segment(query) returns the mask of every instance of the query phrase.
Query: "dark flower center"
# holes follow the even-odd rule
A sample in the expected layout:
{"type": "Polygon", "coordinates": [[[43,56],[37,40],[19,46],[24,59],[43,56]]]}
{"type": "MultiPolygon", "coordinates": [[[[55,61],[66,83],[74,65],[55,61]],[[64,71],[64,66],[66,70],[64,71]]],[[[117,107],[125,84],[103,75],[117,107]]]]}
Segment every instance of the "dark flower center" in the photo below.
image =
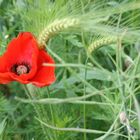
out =
{"type": "Polygon", "coordinates": [[[13,67],[11,69],[11,71],[17,75],[20,75],[29,73],[30,69],[30,66],[26,64],[17,64],[13,65],[13,67]]]}

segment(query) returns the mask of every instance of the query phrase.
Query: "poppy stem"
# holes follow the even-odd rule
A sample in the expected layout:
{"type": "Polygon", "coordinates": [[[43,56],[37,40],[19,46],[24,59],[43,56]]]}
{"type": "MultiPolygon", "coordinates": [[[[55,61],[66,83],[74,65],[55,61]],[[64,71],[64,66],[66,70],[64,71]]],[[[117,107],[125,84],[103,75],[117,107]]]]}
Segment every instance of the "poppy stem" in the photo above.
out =
{"type": "Polygon", "coordinates": [[[48,41],[51,37],[55,35],[61,31],[64,31],[62,30],[67,29],[71,27],[77,26],[79,24],[79,20],[75,18],[64,18],[66,19],[56,20],[54,21],[50,24],[40,33],[38,38],[38,42],[40,49],[43,49],[45,46],[46,42],[48,42],[48,41]]]}

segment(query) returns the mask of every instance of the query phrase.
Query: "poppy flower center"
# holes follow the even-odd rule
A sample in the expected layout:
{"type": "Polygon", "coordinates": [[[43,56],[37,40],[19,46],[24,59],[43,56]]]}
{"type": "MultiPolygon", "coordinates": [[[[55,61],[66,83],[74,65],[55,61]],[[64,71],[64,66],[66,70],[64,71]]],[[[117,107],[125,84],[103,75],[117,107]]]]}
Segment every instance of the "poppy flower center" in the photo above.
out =
{"type": "Polygon", "coordinates": [[[15,73],[16,75],[20,75],[29,73],[30,69],[30,67],[28,65],[24,64],[18,64],[20,65],[16,64],[12,67],[11,71],[15,73]]]}

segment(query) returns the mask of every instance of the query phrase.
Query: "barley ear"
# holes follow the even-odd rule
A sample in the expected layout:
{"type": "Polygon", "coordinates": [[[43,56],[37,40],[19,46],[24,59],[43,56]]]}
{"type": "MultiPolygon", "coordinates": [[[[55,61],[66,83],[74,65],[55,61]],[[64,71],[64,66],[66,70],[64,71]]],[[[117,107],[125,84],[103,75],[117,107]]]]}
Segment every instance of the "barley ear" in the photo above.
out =
{"type": "Polygon", "coordinates": [[[46,46],[45,45],[51,37],[55,35],[61,31],[64,31],[62,30],[67,29],[71,27],[77,26],[79,24],[79,20],[75,18],[64,18],[66,19],[56,20],[47,26],[39,35],[38,40],[39,48],[42,49],[46,46]]]}
{"type": "Polygon", "coordinates": [[[114,43],[117,41],[117,37],[107,37],[105,38],[104,38],[97,40],[89,45],[88,50],[87,48],[87,53],[90,54],[96,49],[104,45],[105,45],[109,44],[114,43]]]}

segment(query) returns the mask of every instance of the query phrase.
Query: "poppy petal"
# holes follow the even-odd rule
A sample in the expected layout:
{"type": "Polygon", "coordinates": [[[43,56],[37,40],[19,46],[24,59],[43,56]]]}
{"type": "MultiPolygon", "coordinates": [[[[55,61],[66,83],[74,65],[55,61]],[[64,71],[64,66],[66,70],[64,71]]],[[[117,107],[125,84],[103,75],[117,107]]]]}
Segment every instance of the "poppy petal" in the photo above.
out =
{"type": "Polygon", "coordinates": [[[8,72],[6,73],[0,73],[0,84],[6,84],[14,80],[10,77],[10,76],[8,72]]]}
{"type": "Polygon", "coordinates": [[[37,42],[32,34],[28,32],[22,32],[24,33],[20,33],[17,38],[13,39],[8,45],[7,51],[4,54],[0,60],[0,73],[3,72],[10,72],[10,76],[14,79],[23,83],[27,83],[28,79],[32,78],[35,74],[37,69],[37,65],[38,51],[38,46],[37,42]],[[11,71],[12,66],[16,64],[23,64],[21,63],[26,63],[30,65],[31,67],[31,69],[29,73],[27,74],[23,74],[19,76],[12,72],[11,71]]]}
{"type": "Polygon", "coordinates": [[[55,72],[54,74],[55,70],[55,66],[44,66],[43,63],[54,64],[54,60],[51,58],[52,57],[48,55],[47,52],[43,51],[45,50],[40,50],[39,55],[38,65],[38,69],[36,74],[34,78],[33,78],[31,82],[35,85],[39,87],[47,86],[51,84],[55,81],[56,77],[55,79],[55,72]]]}

